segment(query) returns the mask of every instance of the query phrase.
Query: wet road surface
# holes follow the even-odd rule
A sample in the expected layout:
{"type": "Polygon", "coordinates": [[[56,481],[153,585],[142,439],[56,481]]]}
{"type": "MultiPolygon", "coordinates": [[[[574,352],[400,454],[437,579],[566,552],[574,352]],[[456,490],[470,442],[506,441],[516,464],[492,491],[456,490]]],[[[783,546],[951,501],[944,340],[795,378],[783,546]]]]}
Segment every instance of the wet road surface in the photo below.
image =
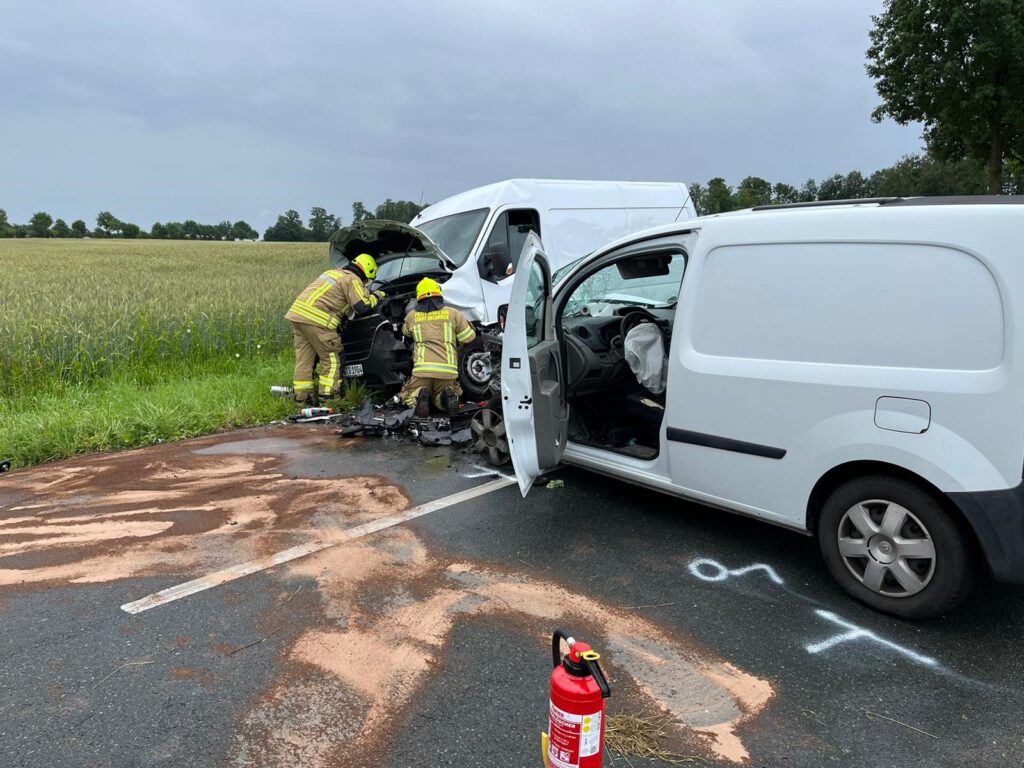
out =
{"type": "MultiPolygon", "coordinates": [[[[942,620],[913,624],[880,615],[848,600],[826,573],[811,539],[575,470],[561,471],[562,489],[535,488],[526,500],[465,454],[392,440],[340,440],[323,427],[290,426],[240,432],[4,474],[0,488],[0,766],[539,766],[539,732],[545,727],[550,631],[561,626],[598,646],[613,687],[610,712],[671,713],[669,748],[707,766],[1020,766],[1024,761],[1022,631],[1024,627],[1024,589],[985,585],[965,608],[942,620]],[[155,593],[204,577],[203,589],[131,614],[122,609],[155,593]],[[275,555],[305,547],[318,550],[276,565],[275,555]],[[245,562],[256,570],[239,578],[218,577],[245,562]],[[425,505],[476,489],[440,509],[425,505]],[[396,520],[411,509],[423,516],[396,520]]],[[[630,757],[634,767],[660,764],[630,757]]]]}

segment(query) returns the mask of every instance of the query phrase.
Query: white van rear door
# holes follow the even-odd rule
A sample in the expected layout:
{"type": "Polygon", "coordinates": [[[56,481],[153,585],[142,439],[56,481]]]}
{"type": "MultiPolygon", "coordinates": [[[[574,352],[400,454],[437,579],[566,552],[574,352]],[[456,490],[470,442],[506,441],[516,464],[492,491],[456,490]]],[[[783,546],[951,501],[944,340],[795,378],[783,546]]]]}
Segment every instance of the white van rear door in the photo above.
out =
{"type": "Polygon", "coordinates": [[[504,417],[512,461],[523,497],[541,473],[558,465],[561,461],[567,435],[568,407],[564,400],[559,343],[555,336],[551,297],[550,269],[539,238],[532,232],[528,237],[514,277],[503,338],[501,379],[504,417]]]}

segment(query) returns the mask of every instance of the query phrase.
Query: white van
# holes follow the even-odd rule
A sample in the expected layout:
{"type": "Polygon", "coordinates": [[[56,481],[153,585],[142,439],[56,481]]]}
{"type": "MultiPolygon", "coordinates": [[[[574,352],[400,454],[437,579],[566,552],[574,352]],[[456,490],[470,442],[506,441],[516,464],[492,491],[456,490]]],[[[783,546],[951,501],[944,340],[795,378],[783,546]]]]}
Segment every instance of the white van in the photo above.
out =
{"type": "Polygon", "coordinates": [[[524,496],[538,474],[563,462],[816,535],[828,568],[851,595],[878,609],[911,619],[939,615],[967,596],[980,560],[998,581],[1024,583],[1024,321],[1017,311],[1024,306],[1024,198],[901,199],[775,207],[694,219],[620,239],[572,267],[553,289],[551,268],[539,239],[531,238],[519,262],[506,321],[501,371],[504,414],[513,462],[524,496]]]}
{"type": "MultiPolygon", "coordinates": [[[[342,332],[344,377],[359,378],[377,388],[399,387],[411,368],[407,350],[394,326],[401,321],[418,280],[427,275],[444,282],[445,302],[461,310],[481,331],[496,324],[498,307],[508,302],[512,281],[505,278],[512,272],[529,232],[543,237],[553,270],[560,268],[612,240],[637,231],[695,216],[695,208],[683,183],[525,179],[512,179],[469,190],[425,208],[408,226],[392,222],[359,222],[332,235],[332,263],[337,267],[362,250],[373,254],[381,268],[377,279],[390,298],[379,313],[347,323],[342,332]]],[[[488,394],[492,368],[489,353],[481,339],[460,355],[460,380],[467,395],[478,399],[488,394]]]]}

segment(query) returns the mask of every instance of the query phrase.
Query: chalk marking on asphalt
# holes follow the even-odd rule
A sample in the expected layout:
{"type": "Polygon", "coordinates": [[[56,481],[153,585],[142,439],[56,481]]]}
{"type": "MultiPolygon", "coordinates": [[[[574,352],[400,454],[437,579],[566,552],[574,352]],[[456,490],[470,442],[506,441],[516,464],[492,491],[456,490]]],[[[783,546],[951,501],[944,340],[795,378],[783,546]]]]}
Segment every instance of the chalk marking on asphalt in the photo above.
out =
{"type": "Polygon", "coordinates": [[[500,478],[490,482],[414,507],[397,514],[337,532],[331,541],[315,541],[247,562],[153,593],[135,601],[122,605],[121,609],[130,614],[136,614],[275,566],[363,537],[428,514],[501,489],[514,484],[514,479],[500,478]]]}
{"type": "Polygon", "coordinates": [[[888,640],[882,638],[870,631],[857,626],[842,619],[832,612],[818,609],[814,611],[818,616],[842,627],[848,631],[839,634],[818,643],[809,644],[805,648],[810,654],[817,654],[828,650],[842,643],[854,641],[863,638],[868,639],[905,656],[918,664],[929,667],[939,667],[939,662],[935,659],[915,652],[888,640]]]}
{"type": "Polygon", "coordinates": [[[717,561],[707,558],[693,560],[688,566],[689,572],[697,578],[707,582],[719,582],[724,581],[733,576],[742,576],[755,571],[763,571],[769,579],[779,586],[785,583],[772,567],[766,564],[758,563],[735,569],[729,569],[717,561]],[[714,573],[706,573],[707,569],[711,569],[714,573]]]}

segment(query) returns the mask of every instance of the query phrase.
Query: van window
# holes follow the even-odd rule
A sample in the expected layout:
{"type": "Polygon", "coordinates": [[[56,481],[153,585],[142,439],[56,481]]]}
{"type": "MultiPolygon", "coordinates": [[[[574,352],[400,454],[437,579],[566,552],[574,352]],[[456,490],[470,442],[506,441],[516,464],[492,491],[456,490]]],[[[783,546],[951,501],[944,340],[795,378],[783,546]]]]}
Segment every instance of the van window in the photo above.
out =
{"type": "Polygon", "coordinates": [[[483,208],[416,224],[416,228],[424,232],[457,266],[465,263],[487,216],[489,209],[483,208]]]}
{"type": "Polygon", "coordinates": [[[886,367],[957,370],[986,370],[998,366],[1003,359],[1004,321],[1001,297],[993,276],[980,261],[956,249],[922,244],[888,243],[800,243],[718,247],[708,253],[700,280],[692,327],[692,345],[698,353],[725,357],[886,367]]]}
{"type": "Polygon", "coordinates": [[[532,209],[516,209],[503,212],[496,220],[491,231],[484,248],[485,253],[493,246],[506,246],[513,267],[517,266],[527,237],[530,232],[534,232],[541,237],[539,213],[532,209]]]}

